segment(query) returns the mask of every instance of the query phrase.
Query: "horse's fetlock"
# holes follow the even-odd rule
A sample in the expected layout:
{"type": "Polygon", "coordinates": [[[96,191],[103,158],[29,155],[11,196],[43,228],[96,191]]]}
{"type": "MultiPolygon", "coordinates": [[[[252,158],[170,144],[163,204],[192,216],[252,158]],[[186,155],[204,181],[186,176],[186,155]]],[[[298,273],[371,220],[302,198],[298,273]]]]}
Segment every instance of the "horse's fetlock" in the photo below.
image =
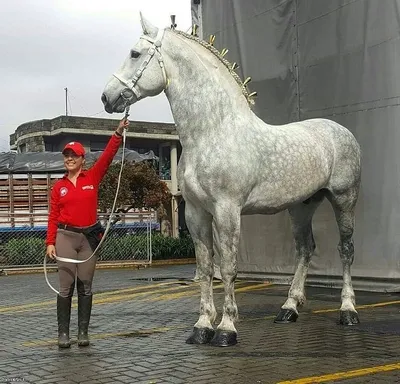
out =
{"type": "Polygon", "coordinates": [[[297,302],[297,304],[301,306],[302,305],[306,302],[306,297],[304,293],[302,291],[298,290],[291,290],[289,293],[289,297],[293,299],[297,302]]]}

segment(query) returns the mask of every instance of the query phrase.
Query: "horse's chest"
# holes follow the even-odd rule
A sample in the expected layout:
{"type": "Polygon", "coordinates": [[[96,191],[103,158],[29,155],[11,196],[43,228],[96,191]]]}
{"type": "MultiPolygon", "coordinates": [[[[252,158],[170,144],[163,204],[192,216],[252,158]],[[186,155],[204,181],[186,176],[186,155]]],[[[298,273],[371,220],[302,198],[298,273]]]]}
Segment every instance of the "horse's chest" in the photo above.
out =
{"type": "Polygon", "coordinates": [[[199,200],[206,200],[210,194],[216,193],[219,187],[220,178],[216,177],[216,173],[208,170],[207,167],[196,162],[194,160],[189,164],[182,162],[178,169],[179,184],[183,195],[189,198],[195,198],[199,200]]]}
{"type": "Polygon", "coordinates": [[[202,193],[207,185],[207,180],[203,180],[205,179],[197,172],[192,168],[188,167],[181,170],[180,174],[180,178],[179,182],[181,187],[181,190],[187,193],[198,195],[202,193]]]}

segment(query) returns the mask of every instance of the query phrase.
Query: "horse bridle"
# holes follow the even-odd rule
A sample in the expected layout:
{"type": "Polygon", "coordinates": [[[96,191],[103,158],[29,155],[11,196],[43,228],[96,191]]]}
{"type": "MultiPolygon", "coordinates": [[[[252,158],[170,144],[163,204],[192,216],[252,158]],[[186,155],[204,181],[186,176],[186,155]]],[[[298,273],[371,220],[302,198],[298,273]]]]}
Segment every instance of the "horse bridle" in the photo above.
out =
{"type": "MultiPolygon", "coordinates": [[[[129,89],[136,95],[137,99],[140,99],[140,91],[135,87],[142,74],[148,65],[152,58],[156,55],[163,74],[164,80],[167,88],[168,82],[163,59],[161,53],[161,46],[163,37],[165,30],[160,28],[155,39],[147,35],[142,35],[140,38],[148,41],[152,43],[151,47],[149,49],[146,57],[140,66],[136,71],[134,75],[131,80],[126,80],[119,74],[114,73],[113,76],[129,89]]],[[[121,91],[121,96],[126,102],[130,102],[130,98],[126,98],[121,91]]]]}

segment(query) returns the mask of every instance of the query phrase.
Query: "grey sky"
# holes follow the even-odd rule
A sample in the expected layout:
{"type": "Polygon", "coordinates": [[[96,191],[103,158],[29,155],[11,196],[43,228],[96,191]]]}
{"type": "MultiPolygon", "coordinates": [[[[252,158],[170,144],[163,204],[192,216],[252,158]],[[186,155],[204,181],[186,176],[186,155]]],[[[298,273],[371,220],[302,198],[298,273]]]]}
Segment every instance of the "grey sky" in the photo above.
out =
{"type": "MultiPolygon", "coordinates": [[[[28,121],[59,116],[65,113],[65,94],[64,87],[68,88],[70,106],[69,113],[75,115],[115,118],[121,118],[122,114],[109,115],[104,112],[100,98],[103,88],[112,74],[120,65],[141,34],[139,11],[156,26],[163,27],[170,25],[170,14],[177,14],[178,29],[187,30],[191,27],[190,0],[14,0],[1,2],[0,23],[0,82],[1,86],[0,101],[1,108],[0,121],[0,152],[9,150],[9,134],[13,133],[18,125],[28,121]]],[[[133,120],[173,122],[167,100],[163,94],[154,98],[142,100],[131,108],[130,117],[133,120]]]]}

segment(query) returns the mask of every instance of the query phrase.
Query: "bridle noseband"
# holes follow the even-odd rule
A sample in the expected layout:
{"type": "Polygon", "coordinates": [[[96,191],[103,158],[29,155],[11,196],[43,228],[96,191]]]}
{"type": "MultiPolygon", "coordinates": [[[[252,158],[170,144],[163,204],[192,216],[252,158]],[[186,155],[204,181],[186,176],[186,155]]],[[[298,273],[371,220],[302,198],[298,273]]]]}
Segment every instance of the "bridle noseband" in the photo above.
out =
{"type": "MultiPolygon", "coordinates": [[[[163,60],[161,53],[161,45],[165,30],[160,28],[155,39],[154,39],[147,35],[142,35],[140,38],[148,41],[152,43],[151,47],[149,49],[146,57],[140,66],[136,71],[134,75],[131,80],[126,80],[119,74],[114,73],[113,76],[117,79],[124,85],[128,88],[136,95],[137,99],[140,99],[140,91],[135,87],[142,74],[148,65],[152,58],[156,55],[163,74],[164,80],[167,88],[168,82],[167,77],[163,60]]],[[[121,96],[126,102],[130,101],[130,98],[126,98],[121,92],[121,96]]]]}

